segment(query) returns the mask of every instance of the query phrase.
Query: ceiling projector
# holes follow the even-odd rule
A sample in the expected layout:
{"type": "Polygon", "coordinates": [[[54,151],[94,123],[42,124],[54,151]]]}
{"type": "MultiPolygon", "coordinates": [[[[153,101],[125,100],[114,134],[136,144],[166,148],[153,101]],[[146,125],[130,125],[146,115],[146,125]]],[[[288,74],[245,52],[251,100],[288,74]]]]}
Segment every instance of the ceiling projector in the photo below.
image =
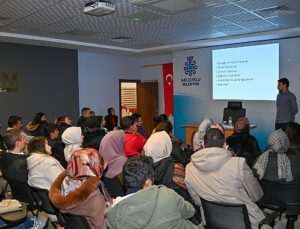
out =
{"type": "Polygon", "coordinates": [[[92,1],[87,3],[84,7],[84,13],[95,16],[101,16],[109,14],[115,12],[115,5],[112,3],[107,1],[95,0],[97,1],[92,1]]]}

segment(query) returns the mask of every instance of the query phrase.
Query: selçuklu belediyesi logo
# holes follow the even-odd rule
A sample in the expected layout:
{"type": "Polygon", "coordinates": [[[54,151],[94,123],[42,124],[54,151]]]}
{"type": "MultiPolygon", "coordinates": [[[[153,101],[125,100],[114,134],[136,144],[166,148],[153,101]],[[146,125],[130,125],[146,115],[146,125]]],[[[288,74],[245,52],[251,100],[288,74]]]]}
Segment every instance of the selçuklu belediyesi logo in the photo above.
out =
{"type": "Polygon", "coordinates": [[[194,56],[187,56],[186,59],[187,61],[185,62],[184,71],[185,75],[189,76],[188,78],[184,77],[181,78],[182,87],[183,86],[195,86],[199,85],[200,80],[201,82],[201,77],[195,77],[197,76],[192,77],[194,74],[195,76],[197,72],[196,71],[198,67],[196,61],[194,60],[194,56]]]}

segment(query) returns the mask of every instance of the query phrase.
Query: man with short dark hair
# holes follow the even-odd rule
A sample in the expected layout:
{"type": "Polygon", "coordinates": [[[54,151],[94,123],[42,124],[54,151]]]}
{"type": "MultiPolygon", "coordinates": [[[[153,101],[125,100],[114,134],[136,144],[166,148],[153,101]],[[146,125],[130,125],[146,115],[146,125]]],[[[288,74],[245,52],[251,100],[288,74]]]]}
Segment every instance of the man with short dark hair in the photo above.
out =
{"type": "Polygon", "coordinates": [[[212,128],[207,131],[204,138],[203,148],[192,155],[191,161],[186,168],[186,173],[185,182],[188,190],[195,203],[199,206],[201,206],[200,197],[209,201],[228,203],[234,203],[245,204],[247,208],[252,228],[257,228],[259,223],[264,217],[263,212],[259,209],[255,203],[257,201],[262,197],[263,192],[258,182],[254,176],[251,169],[248,166],[244,158],[240,157],[233,157],[230,151],[227,151],[226,147],[225,138],[222,132],[218,129],[212,128]]]}
{"type": "Polygon", "coordinates": [[[146,142],[146,139],[141,135],[137,131],[137,125],[133,116],[126,116],[122,118],[120,123],[121,125],[122,130],[124,130],[125,134],[124,154],[128,157],[138,155],[140,155],[146,142]]]}
{"type": "Polygon", "coordinates": [[[91,109],[87,107],[83,107],[85,108],[82,108],[81,113],[81,115],[77,122],[77,126],[81,127],[83,131],[83,129],[84,129],[87,118],[91,117],[91,109]]]}
{"type": "Polygon", "coordinates": [[[5,146],[7,149],[7,151],[0,154],[0,167],[4,178],[14,179],[27,184],[28,178],[28,171],[26,157],[24,151],[26,146],[25,139],[25,135],[23,131],[19,129],[10,129],[5,133],[3,138],[5,146]]]}
{"type": "Polygon", "coordinates": [[[22,123],[22,118],[18,116],[12,115],[10,117],[9,115],[8,122],[8,126],[7,130],[14,128],[21,129],[22,129],[23,124],[22,123]]]}
{"type": "Polygon", "coordinates": [[[277,109],[275,125],[275,130],[279,129],[280,128],[284,130],[286,129],[287,125],[294,121],[295,121],[295,116],[298,112],[298,109],[296,97],[293,93],[289,91],[289,80],[286,78],[282,78],[278,80],[278,85],[277,87],[279,91],[279,94],[277,95],[276,104],[277,109]]]}
{"type": "Polygon", "coordinates": [[[162,186],[153,185],[154,170],[153,169],[153,162],[152,158],[143,155],[130,158],[123,166],[123,173],[128,190],[126,197],[118,197],[112,207],[109,208],[107,213],[108,227],[116,229],[147,228],[161,228],[184,229],[194,229],[199,228],[187,220],[193,216],[195,212],[194,207],[172,190],[162,186]]]}
{"type": "Polygon", "coordinates": [[[137,132],[141,134],[142,136],[146,137],[146,135],[145,131],[143,127],[143,121],[142,116],[138,113],[135,113],[131,114],[131,117],[133,117],[135,122],[137,126],[137,132]]]}

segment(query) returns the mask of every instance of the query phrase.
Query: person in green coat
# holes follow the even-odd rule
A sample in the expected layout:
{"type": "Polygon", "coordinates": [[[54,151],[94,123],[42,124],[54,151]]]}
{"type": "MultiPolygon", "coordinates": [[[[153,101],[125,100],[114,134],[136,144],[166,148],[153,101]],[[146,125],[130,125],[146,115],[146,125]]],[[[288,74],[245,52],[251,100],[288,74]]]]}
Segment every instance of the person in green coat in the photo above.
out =
{"type": "Polygon", "coordinates": [[[195,229],[199,228],[187,219],[191,218],[195,213],[195,209],[190,203],[186,201],[174,191],[164,186],[159,186],[153,185],[154,170],[153,169],[153,159],[143,155],[131,157],[123,166],[123,172],[127,188],[127,195],[123,197],[117,197],[114,203],[107,211],[107,221],[110,229],[144,229],[149,228],[172,229],[195,229]]]}

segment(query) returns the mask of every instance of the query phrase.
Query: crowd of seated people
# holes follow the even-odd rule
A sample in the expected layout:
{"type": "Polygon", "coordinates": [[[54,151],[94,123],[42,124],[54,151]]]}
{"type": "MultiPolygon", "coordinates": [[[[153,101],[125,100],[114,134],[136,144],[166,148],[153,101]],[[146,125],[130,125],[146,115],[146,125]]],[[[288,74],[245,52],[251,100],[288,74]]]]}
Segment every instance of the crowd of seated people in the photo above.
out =
{"type": "Polygon", "coordinates": [[[59,116],[54,123],[47,123],[45,113],[37,113],[34,118],[26,127],[26,135],[22,130],[22,117],[11,115],[8,120],[8,129],[0,140],[0,168],[4,178],[13,178],[32,187],[48,190],[50,199],[54,206],[62,212],[86,217],[90,228],[102,229],[109,228],[195,228],[201,223],[205,225],[205,219],[200,198],[211,201],[246,204],[252,228],[256,228],[265,215],[255,203],[264,195],[258,180],[263,179],[275,181],[300,181],[300,124],[293,122],[284,131],[280,129],[271,133],[268,139],[268,149],[262,152],[256,139],[250,132],[250,124],[248,118],[239,118],[235,124],[233,135],[225,138],[223,126],[206,117],[202,120],[193,138],[192,148],[187,147],[182,141],[173,135],[173,126],[165,114],[158,116],[153,131],[147,139],[142,126],[141,116],[137,113],[121,118],[119,129],[117,116],[109,108],[108,126],[102,116],[91,116],[91,108],[84,108],[77,126],[73,126],[68,115],[59,116]]]}

